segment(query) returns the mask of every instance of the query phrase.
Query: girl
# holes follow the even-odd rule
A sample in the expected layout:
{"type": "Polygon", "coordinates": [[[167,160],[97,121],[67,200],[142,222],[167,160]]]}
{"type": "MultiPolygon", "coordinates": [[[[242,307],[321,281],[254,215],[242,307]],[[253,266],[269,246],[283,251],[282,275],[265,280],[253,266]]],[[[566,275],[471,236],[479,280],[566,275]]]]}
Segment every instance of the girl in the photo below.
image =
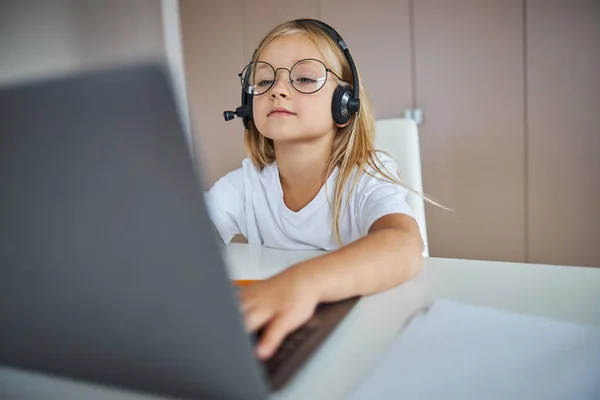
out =
{"type": "Polygon", "coordinates": [[[246,120],[245,143],[249,158],[243,160],[242,167],[221,178],[205,195],[210,217],[226,245],[235,234],[243,234],[249,243],[282,249],[322,249],[331,251],[321,256],[298,264],[271,278],[240,289],[240,299],[246,326],[250,332],[264,329],[256,350],[259,359],[269,358],[287,334],[299,327],[310,318],[318,304],[383,291],[408,280],[421,270],[423,244],[417,224],[405,199],[408,190],[400,183],[396,165],[390,157],[374,152],[374,120],[372,108],[363,86],[358,84],[360,104],[340,95],[361,78],[354,73],[350,55],[343,52],[344,43],[333,29],[317,20],[293,20],[277,26],[260,42],[251,62],[240,74],[243,90],[249,95],[251,120],[246,120]],[[345,122],[339,107],[350,109],[345,122]],[[336,99],[346,103],[336,105],[336,99]]]}

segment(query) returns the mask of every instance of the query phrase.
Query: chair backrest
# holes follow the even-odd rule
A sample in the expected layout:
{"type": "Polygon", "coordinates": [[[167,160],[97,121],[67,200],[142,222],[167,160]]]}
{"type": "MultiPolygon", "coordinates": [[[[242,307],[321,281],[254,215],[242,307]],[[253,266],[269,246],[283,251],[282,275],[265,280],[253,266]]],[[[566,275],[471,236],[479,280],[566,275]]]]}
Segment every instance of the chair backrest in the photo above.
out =
{"type": "MultiPolygon", "coordinates": [[[[413,120],[401,118],[396,118],[392,119],[384,119],[375,121],[375,149],[384,151],[390,155],[396,162],[400,171],[402,180],[409,187],[421,193],[423,192],[423,188],[421,167],[420,148],[417,125],[413,120]]],[[[407,200],[416,217],[424,241],[425,247],[423,254],[425,256],[429,256],[429,252],[426,223],[424,201],[422,197],[414,193],[409,191],[407,200]]]]}

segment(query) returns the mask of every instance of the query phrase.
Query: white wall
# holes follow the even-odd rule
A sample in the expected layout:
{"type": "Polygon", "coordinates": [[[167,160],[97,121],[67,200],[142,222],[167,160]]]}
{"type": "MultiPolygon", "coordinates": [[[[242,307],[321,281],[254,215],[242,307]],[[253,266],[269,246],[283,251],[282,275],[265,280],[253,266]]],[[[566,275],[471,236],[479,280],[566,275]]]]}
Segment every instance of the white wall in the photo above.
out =
{"type": "Polygon", "coordinates": [[[183,125],[186,131],[186,136],[191,150],[193,150],[188,103],[188,99],[182,49],[179,0],[162,0],[162,20],[166,58],[171,72],[175,93],[182,119],[183,125]]]}
{"type": "Polygon", "coordinates": [[[165,57],[160,0],[87,0],[83,1],[73,0],[0,0],[0,85],[12,82],[32,79],[59,74],[65,74],[84,69],[97,68],[107,65],[127,63],[136,60],[165,57]]]}

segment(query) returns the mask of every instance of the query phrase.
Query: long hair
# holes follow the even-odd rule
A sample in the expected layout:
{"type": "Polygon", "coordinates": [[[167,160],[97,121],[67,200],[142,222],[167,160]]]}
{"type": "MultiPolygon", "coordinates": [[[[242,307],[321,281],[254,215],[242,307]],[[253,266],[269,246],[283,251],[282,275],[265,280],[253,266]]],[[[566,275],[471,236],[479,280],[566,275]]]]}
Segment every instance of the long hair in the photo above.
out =
{"type": "MultiPolygon", "coordinates": [[[[374,137],[375,133],[373,108],[372,103],[364,87],[357,68],[359,82],[360,111],[351,118],[349,124],[338,131],[333,142],[332,153],[327,165],[324,178],[325,182],[335,168],[339,168],[334,190],[333,199],[328,198],[332,213],[332,224],[338,243],[342,246],[339,223],[343,208],[347,207],[349,196],[344,200],[344,189],[347,184],[351,185],[348,193],[352,193],[362,174],[354,172],[356,167],[361,172],[371,174],[367,171],[367,167],[371,167],[386,180],[400,185],[434,203],[425,196],[406,186],[400,179],[400,174],[396,170],[397,176],[392,172],[383,169],[377,164],[378,159],[374,147],[374,137]]],[[[272,29],[262,40],[254,53],[252,61],[256,61],[266,46],[279,37],[286,35],[299,34],[306,34],[316,45],[330,68],[351,88],[352,70],[343,52],[334,40],[316,23],[309,21],[289,21],[281,24],[272,29]]],[[[273,141],[261,134],[250,120],[244,135],[246,151],[255,166],[261,171],[276,160],[273,141]]]]}

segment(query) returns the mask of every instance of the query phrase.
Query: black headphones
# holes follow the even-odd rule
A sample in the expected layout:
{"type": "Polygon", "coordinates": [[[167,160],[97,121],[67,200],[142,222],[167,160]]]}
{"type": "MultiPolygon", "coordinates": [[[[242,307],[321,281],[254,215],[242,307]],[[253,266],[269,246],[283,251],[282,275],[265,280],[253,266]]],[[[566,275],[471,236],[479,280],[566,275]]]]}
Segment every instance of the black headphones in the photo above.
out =
{"type": "MultiPolygon", "coordinates": [[[[332,98],[332,113],[334,121],[338,124],[344,124],[350,119],[351,115],[357,112],[360,108],[359,89],[359,80],[355,65],[347,46],[342,38],[337,31],[327,24],[321,21],[313,19],[298,19],[294,21],[303,27],[306,24],[316,24],[334,40],[340,47],[344,53],[350,65],[353,78],[353,87],[351,92],[347,87],[340,85],[336,88],[332,98]]],[[[252,107],[253,101],[253,94],[248,93],[242,88],[241,103],[242,105],[234,111],[224,111],[223,115],[226,122],[232,120],[235,116],[243,118],[244,127],[248,130],[248,121],[253,119],[253,111],[252,107]]]]}

